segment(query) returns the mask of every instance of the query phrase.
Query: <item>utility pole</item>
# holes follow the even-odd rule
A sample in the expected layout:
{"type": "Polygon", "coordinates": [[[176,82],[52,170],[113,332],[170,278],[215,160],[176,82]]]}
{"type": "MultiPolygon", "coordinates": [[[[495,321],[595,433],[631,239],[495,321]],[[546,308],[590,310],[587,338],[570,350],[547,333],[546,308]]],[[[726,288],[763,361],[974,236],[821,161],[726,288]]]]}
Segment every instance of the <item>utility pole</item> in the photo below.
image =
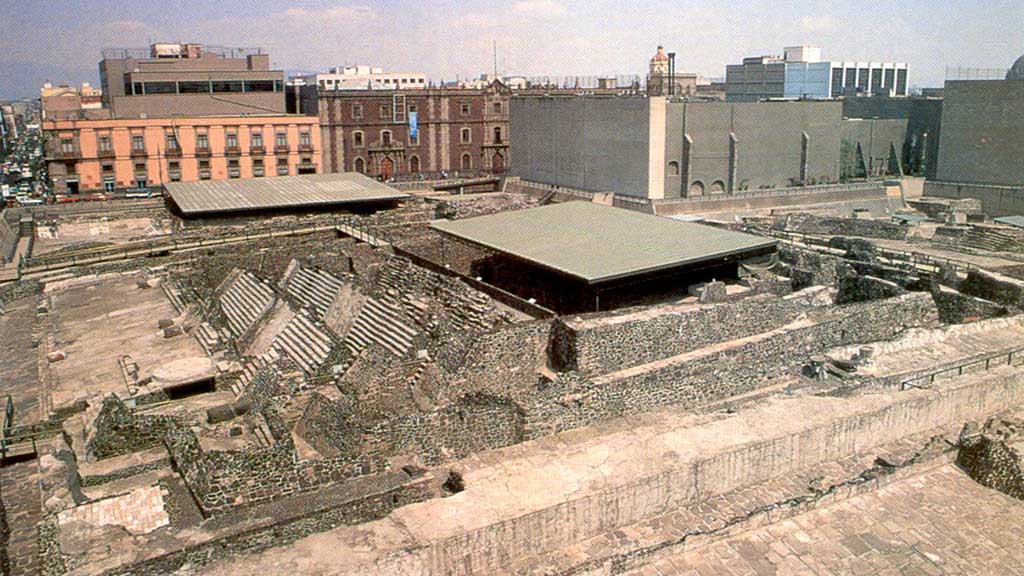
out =
{"type": "Polygon", "coordinates": [[[497,80],[497,63],[496,44],[496,40],[493,40],[493,79],[497,80]]]}

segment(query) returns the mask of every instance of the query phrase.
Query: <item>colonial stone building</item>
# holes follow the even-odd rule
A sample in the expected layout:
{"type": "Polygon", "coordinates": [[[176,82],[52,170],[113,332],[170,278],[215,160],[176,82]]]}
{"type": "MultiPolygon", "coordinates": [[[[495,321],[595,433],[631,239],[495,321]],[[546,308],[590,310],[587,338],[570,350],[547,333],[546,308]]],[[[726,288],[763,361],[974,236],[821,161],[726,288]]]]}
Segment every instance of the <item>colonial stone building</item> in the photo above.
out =
{"type": "Polygon", "coordinates": [[[294,105],[302,114],[317,114],[321,122],[324,170],[330,172],[356,171],[387,180],[394,176],[446,172],[477,172],[504,173],[510,165],[508,124],[508,108],[512,90],[496,80],[483,89],[437,88],[410,90],[320,90],[314,86],[298,87],[294,105]]]}

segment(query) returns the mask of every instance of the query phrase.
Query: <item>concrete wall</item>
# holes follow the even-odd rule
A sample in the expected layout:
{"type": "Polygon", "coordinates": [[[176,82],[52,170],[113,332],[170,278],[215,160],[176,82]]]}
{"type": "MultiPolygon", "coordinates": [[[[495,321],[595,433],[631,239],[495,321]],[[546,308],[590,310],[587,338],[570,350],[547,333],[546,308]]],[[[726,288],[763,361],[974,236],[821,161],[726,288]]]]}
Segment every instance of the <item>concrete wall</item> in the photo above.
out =
{"type": "Polygon", "coordinates": [[[974,198],[981,201],[983,212],[992,217],[1019,215],[1024,214],[1024,185],[1012,186],[1002,186],[953,182],[926,181],[924,187],[924,195],[948,198],[974,198]]]}
{"type": "Polygon", "coordinates": [[[516,141],[515,148],[516,161],[512,168],[512,174],[531,181],[594,191],[613,191],[620,194],[645,197],[648,191],[649,137],[649,100],[644,98],[512,98],[510,109],[510,131],[516,141]]]}
{"type": "Polygon", "coordinates": [[[1024,81],[951,81],[946,83],[942,120],[942,129],[936,180],[961,183],[983,183],[1019,186],[1024,184],[1024,109],[1024,81]]]}
{"type": "Polygon", "coordinates": [[[857,97],[844,99],[843,104],[843,118],[855,119],[906,120],[906,133],[903,138],[904,149],[900,151],[905,173],[910,174],[922,175],[928,178],[935,178],[941,130],[941,122],[943,103],[942,99],[924,98],[857,97]]]}
{"type": "Polygon", "coordinates": [[[666,155],[665,198],[691,197],[690,188],[697,182],[703,185],[703,196],[711,195],[714,183],[719,182],[725,193],[787,186],[801,178],[803,135],[808,135],[807,178],[821,181],[838,181],[841,115],[841,105],[837,102],[771,102],[737,103],[697,102],[668,104],[666,136],[666,155]],[[730,134],[735,136],[735,171],[730,190],[730,134]],[[690,139],[688,164],[684,142],[685,136],[690,139]],[[673,161],[679,164],[678,177],[674,168],[673,161]]]}
{"type": "Polygon", "coordinates": [[[902,153],[906,140],[908,120],[904,119],[854,119],[844,118],[842,122],[842,131],[841,136],[842,142],[847,143],[855,149],[859,144],[862,154],[867,174],[876,176],[890,174],[890,156],[895,149],[895,158],[899,160],[902,167],[904,161],[902,153]]]}

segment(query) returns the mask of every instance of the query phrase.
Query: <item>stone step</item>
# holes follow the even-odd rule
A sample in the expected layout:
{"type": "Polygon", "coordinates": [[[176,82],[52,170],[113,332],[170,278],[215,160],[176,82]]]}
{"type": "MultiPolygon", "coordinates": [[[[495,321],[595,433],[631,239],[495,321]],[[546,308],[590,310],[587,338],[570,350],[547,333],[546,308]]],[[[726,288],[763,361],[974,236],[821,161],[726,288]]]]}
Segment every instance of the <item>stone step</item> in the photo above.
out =
{"type": "Polygon", "coordinates": [[[292,319],[275,340],[274,344],[306,372],[311,373],[324,362],[329,355],[333,347],[333,342],[327,333],[314,324],[305,314],[298,314],[292,319]]]}
{"type": "Polygon", "coordinates": [[[361,310],[352,328],[357,334],[364,335],[366,339],[382,344],[396,355],[403,355],[411,345],[416,332],[402,321],[401,315],[396,305],[369,297],[361,310]]]}
{"type": "Polygon", "coordinates": [[[273,436],[270,431],[265,422],[261,422],[253,428],[253,433],[259,445],[264,448],[272,447],[275,443],[273,436]]]}

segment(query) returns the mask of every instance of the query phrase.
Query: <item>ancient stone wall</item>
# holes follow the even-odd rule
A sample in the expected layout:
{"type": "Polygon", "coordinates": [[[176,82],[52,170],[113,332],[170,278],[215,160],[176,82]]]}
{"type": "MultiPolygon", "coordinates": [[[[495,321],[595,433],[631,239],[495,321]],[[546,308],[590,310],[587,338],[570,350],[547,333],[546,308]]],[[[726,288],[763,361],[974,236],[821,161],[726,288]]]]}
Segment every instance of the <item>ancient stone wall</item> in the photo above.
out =
{"type": "Polygon", "coordinates": [[[1024,308],[1024,281],[999,274],[978,269],[973,269],[968,272],[968,276],[960,285],[960,289],[963,293],[1017,308],[1024,308]]]}
{"type": "Polygon", "coordinates": [[[889,298],[905,293],[904,289],[895,282],[867,275],[852,275],[842,277],[839,282],[836,304],[845,304],[857,302],[864,302],[889,298]]]}
{"type": "Polygon", "coordinates": [[[910,327],[934,326],[938,321],[937,311],[930,295],[926,293],[912,293],[884,301],[851,304],[832,310],[826,318],[766,334],[726,350],[697,355],[678,362],[667,360],[648,369],[634,369],[592,380],[577,373],[563,374],[549,387],[539,392],[538,397],[527,409],[527,428],[533,437],[588,425],[613,417],[648,412],[660,406],[696,407],[756,390],[771,378],[782,374],[804,362],[813,354],[833,347],[888,339],[910,327]]]}
{"type": "Polygon", "coordinates": [[[778,218],[774,227],[807,234],[813,234],[831,236],[847,236],[901,240],[906,239],[910,228],[904,224],[899,224],[883,220],[828,217],[805,213],[786,215],[778,218]]]}
{"type": "Polygon", "coordinates": [[[843,264],[841,259],[834,256],[796,247],[785,243],[780,243],[777,252],[780,262],[780,272],[793,279],[793,290],[799,290],[814,285],[835,286],[843,264]]]}
{"type": "Polygon", "coordinates": [[[562,318],[556,322],[551,344],[553,365],[561,371],[578,371],[584,374],[601,374],[699,349],[714,344],[765,332],[786,324],[812,308],[830,304],[828,299],[822,301],[820,290],[812,289],[783,298],[767,295],[760,295],[733,302],[705,305],[693,304],[660,306],[624,314],[562,318]]]}
{"type": "Polygon", "coordinates": [[[945,324],[960,324],[1009,315],[1009,308],[993,302],[964,294],[955,290],[944,286],[937,285],[931,290],[939,312],[940,321],[945,324]]]}
{"type": "Polygon", "coordinates": [[[984,486],[997,490],[1015,498],[1024,500],[1024,472],[1021,467],[1022,432],[1024,432],[1024,422],[1014,418],[1004,417],[992,417],[983,428],[972,433],[966,430],[960,440],[960,448],[957,458],[958,465],[967,472],[969,476],[984,486]]]}
{"type": "Polygon", "coordinates": [[[109,395],[103,399],[102,407],[92,425],[92,430],[87,439],[86,450],[97,459],[108,458],[146,449],[160,444],[164,434],[180,425],[179,420],[171,416],[144,414],[136,414],[114,395],[109,395]]]}

